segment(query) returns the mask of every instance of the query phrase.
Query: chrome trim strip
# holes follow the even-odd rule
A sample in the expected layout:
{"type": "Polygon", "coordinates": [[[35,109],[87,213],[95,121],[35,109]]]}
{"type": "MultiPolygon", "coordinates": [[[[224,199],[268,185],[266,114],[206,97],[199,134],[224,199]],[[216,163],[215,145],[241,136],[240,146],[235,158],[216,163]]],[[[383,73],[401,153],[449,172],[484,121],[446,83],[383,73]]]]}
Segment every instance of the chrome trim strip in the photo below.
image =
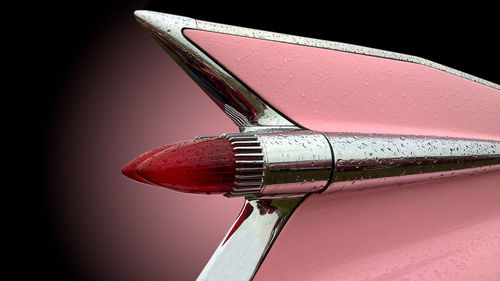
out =
{"type": "MultiPolygon", "coordinates": [[[[239,153],[234,155],[236,157],[262,157],[265,155],[262,153],[239,153]]],[[[239,150],[242,148],[238,148],[235,150],[239,150]]],[[[234,148],[233,149],[234,151],[234,148]]]]}
{"type": "Polygon", "coordinates": [[[402,184],[448,178],[485,172],[500,168],[500,142],[496,141],[419,136],[341,133],[324,133],[305,130],[295,130],[293,131],[274,131],[232,134],[225,135],[230,141],[235,152],[235,161],[238,165],[235,186],[228,196],[273,197],[284,197],[315,192],[334,192],[344,190],[369,188],[392,184],[402,184]],[[251,187],[250,192],[244,192],[251,187]]]}
{"type": "Polygon", "coordinates": [[[235,147],[234,146],[233,151],[240,150],[261,150],[262,148],[262,146],[250,146],[246,147],[235,147]]]}
{"type": "Polygon", "coordinates": [[[256,168],[236,168],[236,171],[264,171],[264,167],[258,167],[256,168]]]}
{"type": "Polygon", "coordinates": [[[500,168],[500,142],[480,140],[427,137],[419,136],[379,135],[359,135],[332,133],[325,134],[332,146],[335,155],[334,172],[332,183],[325,192],[334,192],[343,190],[360,189],[368,188],[391,184],[399,184],[433,180],[495,170],[500,168]]]}
{"type": "MultiPolygon", "coordinates": [[[[262,183],[261,181],[247,181],[243,182],[239,181],[234,181],[235,187],[241,187],[258,186],[259,188],[259,190],[262,183]]],[[[244,188],[237,190],[235,191],[240,191],[244,188]]],[[[258,176],[257,174],[256,176],[258,176]]]]}
{"type": "Polygon", "coordinates": [[[257,196],[260,192],[264,176],[264,157],[263,148],[255,135],[251,133],[237,133],[235,134],[227,134],[223,135],[230,143],[234,154],[236,166],[235,171],[235,181],[231,192],[225,196],[231,197],[240,196],[257,196]]]}
{"type": "Polygon", "coordinates": [[[493,88],[500,90],[500,85],[443,65],[429,60],[414,56],[388,51],[367,47],[344,43],[304,37],[273,32],[247,28],[198,20],[196,20],[197,26],[199,30],[221,33],[252,38],[293,44],[327,49],[358,54],[378,57],[403,61],[414,63],[426,66],[455,75],[484,85],[493,88]]]}
{"type": "Polygon", "coordinates": [[[229,140],[235,155],[236,171],[234,187],[227,197],[241,196],[254,197],[277,195],[283,197],[293,194],[305,194],[322,190],[330,180],[333,162],[330,147],[328,141],[321,133],[305,130],[283,131],[275,131],[229,134],[222,135],[229,140]]]}
{"type": "Polygon", "coordinates": [[[236,175],[235,178],[238,179],[261,179],[263,177],[263,173],[259,173],[261,174],[251,175],[236,175]]]}
{"type": "Polygon", "coordinates": [[[227,280],[244,281],[251,280],[286,222],[298,205],[302,202],[303,198],[292,198],[288,199],[270,199],[246,200],[244,206],[235,222],[197,279],[198,280],[227,280]]]}
{"type": "Polygon", "coordinates": [[[330,178],[332,167],[332,156],[328,141],[321,133],[307,130],[299,130],[298,131],[267,133],[255,133],[263,147],[265,165],[265,169],[261,194],[264,195],[281,195],[285,194],[318,192],[326,186],[330,178]]]}
{"type": "Polygon", "coordinates": [[[264,164],[264,160],[235,160],[236,164],[264,164]]]}
{"type": "Polygon", "coordinates": [[[235,144],[241,144],[245,145],[246,144],[258,145],[261,143],[258,141],[236,141],[232,143],[235,144]]]}
{"type": "Polygon", "coordinates": [[[183,34],[183,29],[197,29],[197,21],[190,18],[149,11],[135,11],[134,14],[137,20],[153,37],[174,60],[214,101],[242,131],[247,127],[258,126],[282,126],[292,128],[297,128],[296,126],[272,108],[255,93],[207,55],[187,39],[183,34]]]}

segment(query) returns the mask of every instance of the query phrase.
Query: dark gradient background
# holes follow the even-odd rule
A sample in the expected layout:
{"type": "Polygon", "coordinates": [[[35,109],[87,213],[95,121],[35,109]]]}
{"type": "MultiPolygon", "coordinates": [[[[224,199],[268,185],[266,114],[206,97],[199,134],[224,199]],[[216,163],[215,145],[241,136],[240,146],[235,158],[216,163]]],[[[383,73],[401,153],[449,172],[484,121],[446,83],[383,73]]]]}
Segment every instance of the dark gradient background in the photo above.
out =
{"type": "Polygon", "coordinates": [[[17,112],[6,117],[6,122],[13,127],[14,144],[6,148],[7,178],[16,179],[13,197],[5,195],[9,223],[8,264],[17,280],[45,279],[60,280],[194,280],[223,237],[239,210],[243,200],[212,196],[184,194],[139,184],[121,176],[120,168],[134,157],[152,148],[201,135],[211,135],[238,130],[229,120],[135,22],[131,13],[136,9],[150,9],[212,21],[362,45],[420,56],[495,82],[500,84],[497,26],[494,10],[487,7],[467,7],[461,12],[433,7],[417,7],[391,12],[385,7],[368,7],[369,13],[361,13],[359,7],[331,6],[327,8],[311,2],[302,2],[286,7],[274,7],[255,2],[206,3],[202,4],[152,1],[87,1],[66,3],[22,3],[24,22],[12,21],[5,27],[15,32],[12,57],[17,61],[10,68],[20,79],[14,81],[16,88],[8,94],[15,99],[17,112]]]}

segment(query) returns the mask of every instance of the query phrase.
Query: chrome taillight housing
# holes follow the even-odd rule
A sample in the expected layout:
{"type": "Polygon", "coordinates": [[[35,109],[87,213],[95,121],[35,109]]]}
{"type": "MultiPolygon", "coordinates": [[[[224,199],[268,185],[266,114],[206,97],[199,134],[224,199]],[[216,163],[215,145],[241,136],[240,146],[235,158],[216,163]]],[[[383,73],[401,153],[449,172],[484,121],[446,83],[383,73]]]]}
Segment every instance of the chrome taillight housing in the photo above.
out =
{"type": "Polygon", "coordinates": [[[157,149],[140,156],[127,165],[123,170],[124,174],[139,181],[186,192],[214,194],[221,193],[229,196],[272,197],[282,197],[302,195],[315,192],[330,192],[348,189],[358,189],[396,183],[407,183],[440,179],[452,176],[465,175],[490,170],[500,163],[500,142],[491,141],[414,136],[361,134],[323,133],[306,130],[264,131],[228,134],[217,137],[205,138],[157,149]]]}

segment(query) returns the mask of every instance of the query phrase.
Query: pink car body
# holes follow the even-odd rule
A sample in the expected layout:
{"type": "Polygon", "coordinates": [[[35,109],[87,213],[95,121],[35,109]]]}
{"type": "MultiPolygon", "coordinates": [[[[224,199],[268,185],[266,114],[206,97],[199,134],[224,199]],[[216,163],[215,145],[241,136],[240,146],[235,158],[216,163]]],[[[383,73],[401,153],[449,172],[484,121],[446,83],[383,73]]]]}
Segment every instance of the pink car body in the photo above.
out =
{"type": "MultiPolygon", "coordinates": [[[[296,126],[305,130],[359,135],[402,136],[418,139],[423,135],[441,139],[487,141],[491,148],[487,164],[435,171],[369,179],[358,178],[341,184],[332,183],[331,176],[324,188],[310,192],[301,191],[292,196],[289,187],[286,194],[275,194],[281,190],[275,187],[272,194],[263,193],[248,201],[263,198],[292,198],[306,196],[290,215],[279,219],[268,235],[269,240],[262,250],[262,254],[246,260],[247,248],[232,259],[238,264],[226,272],[216,269],[223,260],[227,263],[227,250],[247,241],[252,246],[252,236],[238,237],[239,228],[254,220],[246,206],[202,274],[199,280],[219,280],[221,276],[235,280],[416,280],[500,280],[500,172],[498,144],[500,140],[500,86],[420,58],[344,44],[239,28],[198,21],[195,26],[184,23],[192,20],[174,16],[140,11],[135,15],[157,39],[166,34],[155,33],[162,28],[168,33],[181,26],[182,36],[253,92],[276,113],[285,117],[283,127],[296,126]],[[247,276],[233,273],[247,271],[247,276]]],[[[225,112],[242,128],[275,128],[281,125],[259,119],[258,108],[243,106],[247,111],[234,107],[248,119],[238,122],[231,112],[225,112]]],[[[179,57],[178,45],[165,46],[182,65],[191,57],[179,57]]],[[[140,178],[140,163],[134,163],[128,175],[140,178]]],[[[261,214],[273,214],[273,207],[257,205],[261,214]]],[[[239,98],[236,86],[224,99],[239,98]]],[[[254,232],[259,232],[256,216],[254,227],[244,226],[254,232]]],[[[213,100],[226,111],[225,102],[213,100]]]]}

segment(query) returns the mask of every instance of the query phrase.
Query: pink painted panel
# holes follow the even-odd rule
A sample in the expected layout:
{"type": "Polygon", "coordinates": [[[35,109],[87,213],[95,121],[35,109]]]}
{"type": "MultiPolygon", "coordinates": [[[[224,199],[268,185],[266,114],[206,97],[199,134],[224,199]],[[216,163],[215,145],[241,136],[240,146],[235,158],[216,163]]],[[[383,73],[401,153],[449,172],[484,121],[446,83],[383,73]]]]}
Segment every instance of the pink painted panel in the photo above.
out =
{"type": "Polygon", "coordinates": [[[254,280],[366,280],[500,280],[500,171],[495,171],[487,174],[431,183],[407,185],[403,188],[394,186],[380,189],[344,192],[331,195],[312,195],[298,208],[281,233],[258,272],[254,280]]]}
{"type": "MultiPolygon", "coordinates": [[[[408,184],[403,189],[395,186],[369,190],[310,196],[297,210],[286,225],[261,267],[254,280],[500,280],[500,171],[437,182],[408,184]]],[[[195,30],[186,30],[185,34],[273,106],[299,124],[307,128],[320,131],[332,131],[429,135],[500,140],[500,91],[442,71],[418,64],[336,51],[195,30]]]]}
{"type": "Polygon", "coordinates": [[[299,124],[307,128],[320,131],[409,134],[475,138],[500,140],[500,91],[449,73],[425,66],[413,63],[324,49],[196,30],[185,30],[185,35],[208,53],[273,106],[299,124]]]}

